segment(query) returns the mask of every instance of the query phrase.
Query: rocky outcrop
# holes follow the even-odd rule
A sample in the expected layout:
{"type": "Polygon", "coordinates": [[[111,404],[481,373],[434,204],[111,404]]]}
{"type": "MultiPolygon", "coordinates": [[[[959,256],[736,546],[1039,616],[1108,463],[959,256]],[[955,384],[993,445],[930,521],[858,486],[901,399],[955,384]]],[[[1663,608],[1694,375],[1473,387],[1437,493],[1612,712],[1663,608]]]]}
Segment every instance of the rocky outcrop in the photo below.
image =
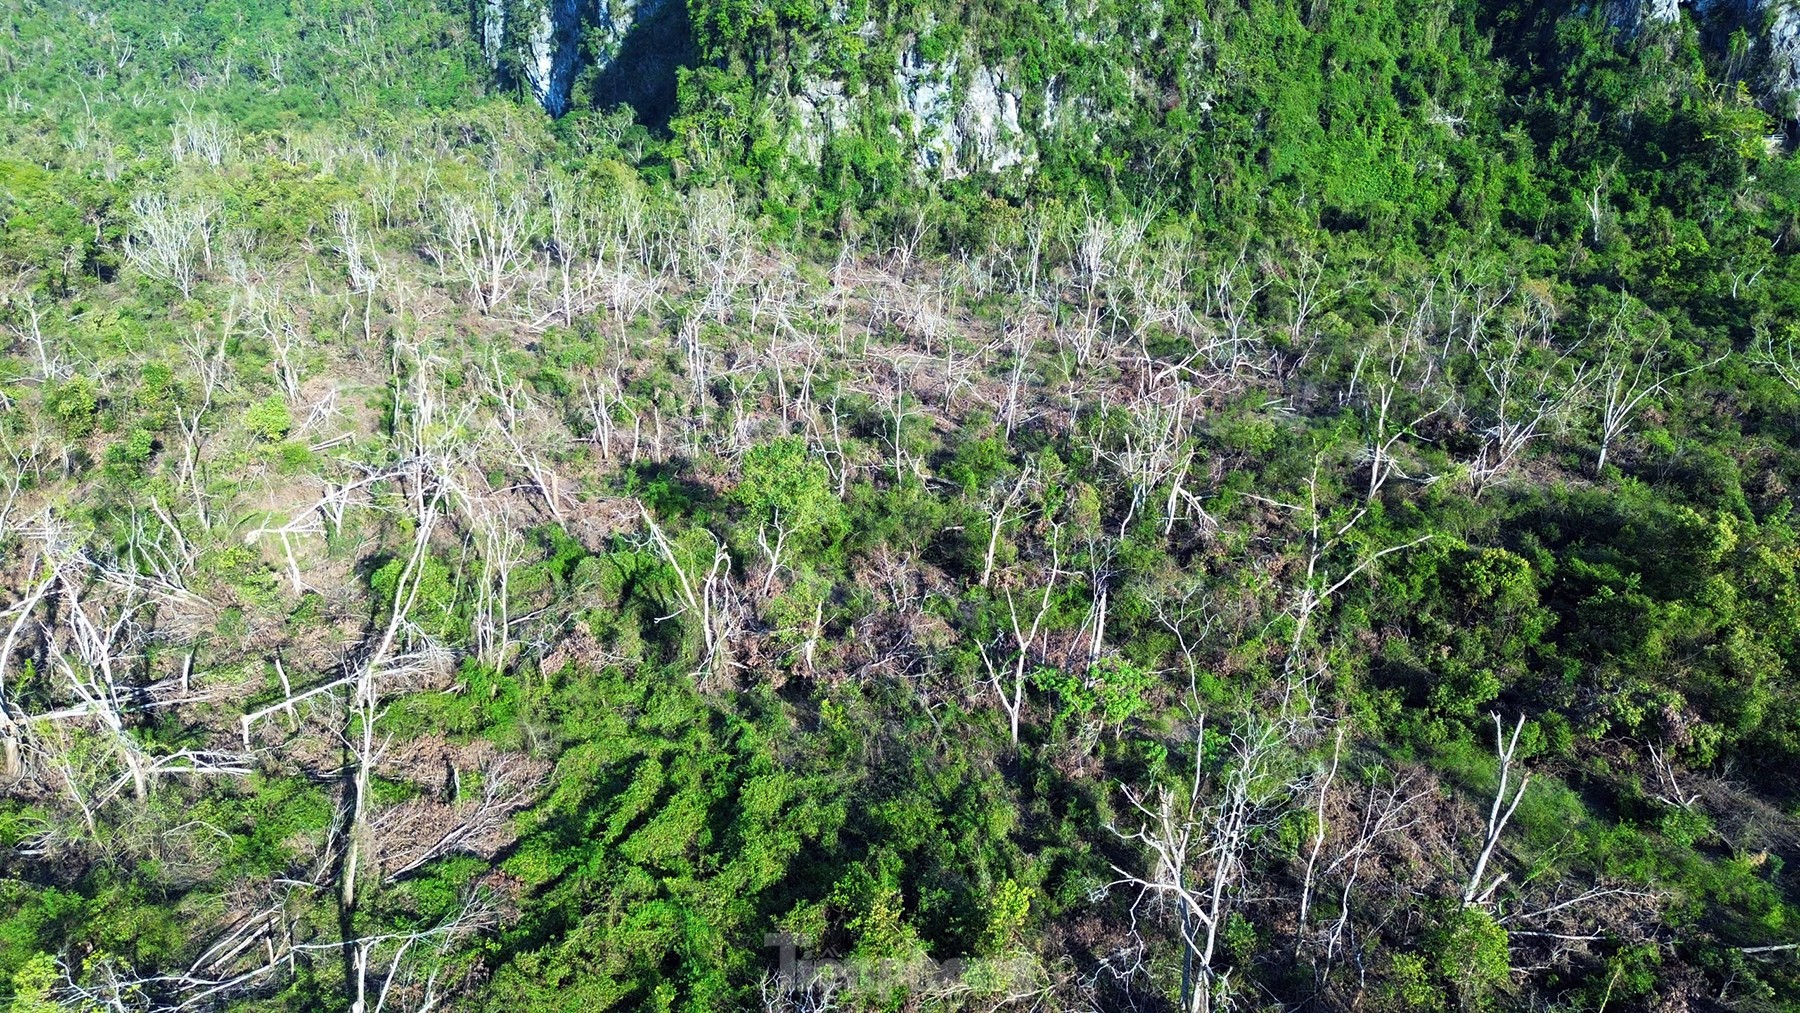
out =
{"type": "Polygon", "coordinates": [[[850,127],[853,104],[841,81],[829,80],[809,80],[800,92],[792,97],[791,108],[793,127],[789,136],[789,150],[794,156],[807,163],[817,164],[822,156],[826,140],[850,127]]]}
{"type": "MultiPolygon", "coordinates": [[[[977,62],[965,73],[966,60],[953,55],[935,63],[922,59],[915,48],[903,50],[894,69],[892,94],[864,87],[851,92],[843,81],[831,78],[808,78],[786,100],[785,132],[789,154],[803,162],[818,163],[830,138],[868,122],[865,113],[886,121],[889,134],[910,156],[915,169],[923,176],[951,179],[977,172],[1031,171],[1037,163],[1036,131],[1026,122],[1020,91],[1011,84],[1005,71],[977,62]]],[[[1052,104],[1046,103],[1044,120],[1049,121],[1052,104]]]]}
{"type": "Polygon", "coordinates": [[[895,72],[894,83],[899,102],[898,115],[890,128],[903,143],[911,146],[920,167],[955,174],[962,137],[953,96],[953,76],[957,69],[955,60],[942,64],[932,64],[921,59],[916,49],[907,49],[902,54],[895,72]]]}
{"type": "Polygon", "coordinates": [[[526,48],[522,62],[524,73],[534,95],[552,116],[559,116],[568,110],[574,75],[581,58],[582,27],[579,0],[548,0],[525,27],[526,48]]]}
{"type": "Polygon", "coordinates": [[[958,127],[971,146],[974,163],[984,169],[997,172],[1025,165],[1035,160],[1035,153],[1021,124],[1019,94],[1007,88],[1003,74],[981,65],[971,77],[967,95],[959,110],[958,127]]]}
{"type": "MultiPolygon", "coordinates": [[[[1030,171],[1037,162],[1037,143],[1023,113],[1021,89],[1012,83],[1007,70],[954,54],[933,62],[923,58],[916,47],[906,47],[896,61],[892,94],[876,94],[864,83],[852,94],[843,81],[827,77],[805,77],[787,98],[788,149],[797,159],[817,163],[829,139],[865,121],[865,113],[888,120],[893,135],[909,153],[921,174],[953,179],[977,171],[1030,171]]],[[[681,41],[668,36],[686,27],[651,23],[683,0],[480,0],[478,34],[488,65],[525,84],[547,112],[558,117],[570,109],[576,79],[592,70],[585,86],[601,101],[629,101],[643,109],[642,96],[634,92],[637,63],[657,63],[660,49],[681,49],[681,41]]],[[[1054,104],[1046,94],[1045,118],[1054,104]]]]}
{"type": "Polygon", "coordinates": [[[1685,6],[1692,14],[1709,46],[1717,51],[1729,46],[1732,35],[1742,29],[1750,40],[1749,67],[1754,86],[1769,109],[1778,116],[1791,120],[1800,118],[1800,8],[1791,0],[1605,0],[1603,9],[1610,24],[1635,37],[1653,26],[1678,22],[1685,6]]]}
{"type": "Polygon", "coordinates": [[[498,69],[502,52],[504,51],[504,35],[507,18],[505,0],[485,0],[482,6],[478,28],[484,56],[490,69],[498,69]]]}
{"type": "Polygon", "coordinates": [[[1680,17],[1679,0],[1608,0],[1602,7],[1609,24],[1629,34],[1636,35],[1650,25],[1672,23],[1680,17]]]}
{"type": "Polygon", "coordinates": [[[1720,48],[1728,46],[1731,35],[1740,28],[1746,32],[1751,42],[1750,58],[1755,71],[1754,85],[1770,110],[1783,119],[1792,120],[1800,117],[1800,11],[1791,0],[1693,0],[1692,9],[1705,34],[1720,48]]]}
{"type": "Polygon", "coordinates": [[[1788,120],[1800,119],[1800,11],[1791,3],[1776,0],[1772,17],[1765,36],[1768,48],[1768,90],[1777,98],[1779,115],[1788,120]]]}
{"type": "MultiPolygon", "coordinates": [[[[929,12],[902,37],[890,64],[843,68],[841,53],[827,54],[798,37],[786,69],[764,81],[770,90],[750,115],[772,117],[792,159],[817,164],[832,138],[854,131],[886,131],[922,177],[955,178],[978,172],[1032,172],[1041,148],[1096,145],[1107,128],[1122,123],[1121,103],[1066,89],[1055,74],[1028,89],[1018,68],[987,54],[966,38],[947,44],[934,33],[938,24],[929,12]]],[[[489,65],[530,90],[551,115],[563,115],[575,99],[600,105],[630,103],[646,123],[662,123],[674,110],[678,68],[692,64],[694,42],[683,0],[476,0],[479,40],[489,65]]],[[[1709,48],[1722,49],[1740,28],[1748,33],[1752,43],[1739,68],[1775,115],[1800,121],[1800,0],[1571,0],[1570,16],[1585,16],[1595,4],[1627,37],[1644,37],[1687,16],[1698,25],[1709,48]]],[[[889,38],[894,25],[884,25],[846,2],[833,2],[828,16],[839,31],[869,40],[889,38]]],[[[1119,35],[1107,18],[1067,12],[1070,37],[1080,46],[1102,47],[1119,35]]],[[[1166,100],[1127,68],[1127,87],[1140,102],[1166,100]]],[[[1144,37],[1125,39],[1132,47],[1155,46],[1162,41],[1154,24],[1144,37]]],[[[1168,41],[1203,49],[1197,30],[1191,42],[1168,41]]],[[[1192,106],[1204,114],[1209,104],[1201,98],[1192,106]]]]}
{"type": "Polygon", "coordinates": [[[1035,144],[1020,120],[1020,94],[1009,87],[1004,71],[978,63],[964,79],[955,57],[935,65],[922,60],[914,48],[903,51],[893,79],[900,104],[893,132],[913,149],[917,168],[951,179],[975,171],[1029,170],[1036,162],[1035,144]]]}
{"type": "Polygon", "coordinates": [[[666,5],[681,0],[484,0],[481,10],[480,38],[489,67],[499,70],[508,56],[516,58],[519,73],[541,105],[554,117],[569,111],[575,76],[589,63],[604,72],[624,49],[628,37],[638,23],[658,15],[666,5]]]}

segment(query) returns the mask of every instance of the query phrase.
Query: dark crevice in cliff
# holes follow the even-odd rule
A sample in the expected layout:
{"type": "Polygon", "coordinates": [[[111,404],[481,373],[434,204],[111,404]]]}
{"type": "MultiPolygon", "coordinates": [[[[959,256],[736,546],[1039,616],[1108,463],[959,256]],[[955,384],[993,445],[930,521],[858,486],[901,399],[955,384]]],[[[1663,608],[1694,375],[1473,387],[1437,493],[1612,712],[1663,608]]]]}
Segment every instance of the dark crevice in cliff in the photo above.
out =
{"type": "Polygon", "coordinates": [[[617,53],[609,63],[594,72],[587,91],[592,105],[605,109],[624,102],[635,111],[640,122],[654,129],[664,129],[675,109],[680,68],[692,65],[697,57],[685,3],[669,3],[636,24],[622,39],[617,53]]]}

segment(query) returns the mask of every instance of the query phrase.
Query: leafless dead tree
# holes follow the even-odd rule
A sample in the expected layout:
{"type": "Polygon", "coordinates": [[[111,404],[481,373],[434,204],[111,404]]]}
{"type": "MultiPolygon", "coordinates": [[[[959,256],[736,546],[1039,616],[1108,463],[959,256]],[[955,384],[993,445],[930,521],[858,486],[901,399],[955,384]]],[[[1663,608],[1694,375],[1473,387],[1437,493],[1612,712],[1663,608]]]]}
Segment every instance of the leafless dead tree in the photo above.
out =
{"type": "Polygon", "coordinates": [[[1755,342],[1751,350],[1751,360],[1768,370],[1794,390],[1800,391],[1800,357],[1796,356],[1791,334],[1782,340],[1777,341],[1766,322],[1759,321],[1755,326],[1755,342]]]}
{"type": "Polygon", "coordinates": [[[1588,378],[1584,369],[1576,365],[1565,374],[1563,367],[1570,357],[1551,346],[1548,310],[1540,308],[1535,314],[1521,313],[1506,323],[1504,338],[1480,340],[1476,354],[1478,368],[1489,392],[1485,400],[1488,423],[1481,448],[1469,468],[1475,496],[1479,496],[1515,462],[1528,445],[1551,434],[1588,395],[1588,378]]]}
{"type": "Polygon", "coordinates": [[[1429,533],[1400,544],[1358,554],[1340,576],[1332,559],[1370,509],[1367,505],[1351,510],[1334,510],[1321,494],[1320,469],[1324,460],[1318,458],[1307,482],[1307,502],[1301,506],[1251,494],[1249,498],[1298,516],[1305,539],[1305,568],[1286,611],[1295,621],[1284,666],[1285,683],[1289,692],[1306,679],[1313,666],[1306,645],[1312,619],[1335,594],[1387,556],[1421,545],[1435,537],[1429,533]]]}
{"type": "Polygon", "coordinates": [[[1048,616],[1060,570],[1060,558],[1055,538],[1050,538],[1051,563],[1041,574],[1044,584],[1037,607],[1028,626],[1022,625],[1017,602],[1010,586],[1005,590],[1011,633],[1011,658],[997,666],[985,643],[976,645],[989,674],[989,680],[1008,717],[1012,745],[1018,747],[1021,716],[1025,702],[1026,672],[1044,620],[1048,616]],[[1003,670],[1010,666],[1010,689],[1003,670]]]}
{"type": "Polygon", "coordinates": [[[59,359],[51,354],[43,327],[44,320],[50,309],[49,304],[40,301],[33,289],[36,280],[31,274],[21,274],[16,279],[5,305],[14,311],[18,322],[8,322],[7,329],[18,341],[30,345],[35,352],[39,368],[38,375],[40,382],[49,383],[59,379],[64,371],[59,359]]]}
{"type": "Polygon", "coordinates": [[[676,577],[682,609],[667,619],[685,612],[693,616],[702,637],[701,674],[710,677],[722,675],[731,665],[731,641],[740,621],[739,611],[730,587],[729,576],[731,560],[725,544],[707,531],[713,550],[710,560],[700,562],[706,568],[705,577],[696,579],[645,506],[639,503],[639,511],[655,546],[676,577]]]}
{"type": "Polygon", "coordinates": [[[1595,469],[1597,475],[1603,473],[1612,446],[1622,437],[1648,400],[1663,392],[1672,381],[1718,363],[1723,357],[1666,375],[1658,366],[1665,354],[1659,350],[1650,350],[1634,357],[1625,345],[1621,322],[1614,318],[1604,357],[1599,367],[1600,443],[1595,469]]]}
{"type": "MultiPolygon", "coordinates": [[[[1385,776],[1379,770],[1371,780],[1360,813],[1355,836],[1323,871],[1324,878],[1336,876],[1339,882],[1338,917],[1325,934],[1324,960],[1327,971],[1337,954],[1354,950],[1353,934],[1356,928],[1353,916],[1355,893],[1382,837],[1407,833],[1424,820],[1417,805],[1434,790],[1428,785],[1415,790],[1408,776],[1385,776]]],[[[1301,932],[1307,932],[1306,923],[1301,921],[1301,932]]]]}
{"type": "Polygon", "coordinates": [[[382,853],[383,883],[391,885],[438,858],[451,854],[468,853],[490,857],[512,840],[511,816],[536,798],[548,771],[548,765],[515,753],[489,752],[480,760],[480,795],[470,799],[454,798],[442,803],[419,798],[377,814],[370,827],[382,853]]]}
{"type": "Polygon", "coordinates": [[[1021,470],[1017,478],[1003,495],[998,495],[1004,484],[989,491],[987,501],[990,505],[986,512],[989,519],[989,533],[984,558],[983,571],[978,585],[985,587],[989,585],[993,571],[995,558],[1001,535],[1009,513],[1032,476],[1032,468],[1028,466],[1021,470]]]}
{"type": "Polygon", "coordinates": [[[439,261],[453,267],[467,287],[471,300],[483,313],[494,313],[519,287],[528,264],[527,253],[537,233],[537,216],[523,193],[504,180],[496,169],[471,193],[446,192],[437,199],[438,244],[435,248],[439,261]]]}
{"type": "Polygon", "coordinates": [[[1204,715],[1194,733],[1195,764],[1192,779],[1173,789],[1161,784],[1148,791],[1126,787],[1125,798],[1138,817],[1138,828],[1130,833],[1114,828],[1114,832],[1143,848],[1149,864],[1140,872],[1113,867],[1119,878],[1114,884],[1135,888],[1134,916],[1147,900],[1171,903],[1179,914],[1183,956],[1183,994],[1191,1013],[1209,1013],[1230,1000],[1229,972],[1221,974],[1216,967],[1220,941],[1245,887],[1247,860],[1261,831],[1279,819],[1295,788],[1284,779],[1282,762],[1292,730],[1289,722],[1246,717],[1241,726],[1228,733],[1227,755],[1211,771],[1206,759],[1204,715]]]}
{"type": "Polygon", "coordinates": [[[173,161],[179,164],[191,162],[216,169],[224,165],[233,153],[235,142],[229,126],[215,115],[197,116],[190,109],[172,125],[171,153],[173,161]]]}
{"type": "Polygon", "coordinates": [[[68,972],[56,995],[78,1007],[134,1013],[180,1013],[185,1010],[206,1009],[273,988],[281,978],[316,960],[349,953],[347,989],[354,1013],[382,1013],[390,1008],[425,1013],[439,1008],[465,982],[445,980],[446,959],[456,947],[494,923],[497,911],[490,895],[478,887],[466,894],[456,912],[429,926],[409,931],[384,932],[344,939],[300,939],[286,922],[281,899],[233,925],[186,971],[143,976],[111,959],[89,969],[80,982],[68,972]]]}
{"type": "Polygon", "coordinates": [[[1422,303],[1412,315],[1391,314],[1386,324],[1387,352],[1384,364],[1371,364],[1366,349],[1358,361],[1353,379],[1352,395],[1358,383],[1365,386],[1371,429],[1367,451],[1369,476],[1364,499],[1370,505],[1392,477],[1401,473],[1396,448],[1416,436],[1418,428],[1449,405],[1444,399],[1402,423],[1405,414],[1395,413],[1406,390],[1421,390],[1428,384],[1436,362],[1431,350],[1424,344],[1425,308],[1422,303]]]}
{"type": "Polygon", "coordinates": [[[572,325],[576,316],[587,311],[593,304],[593,291],[603,262],[598,248],[602,240],[594,209],[571,180],[561,174],[552,174],[544,186],[546,226],[544,236],[547,258],[551,261],[557,288],[557,314],[565,325],[572,325]]]}
{"type": "Polygon", "coordinates": [[[182,198],[161,191],[147,190],[134,195],[131,204],[132,228],[127,232],[124,247],[128,258],[142,273],[177,286],[185,299],[191,297],[194,283],[203,264],[210,266],[212,258],[212,241],[218,209],[209,199],[201,197],[182,198]]]}
{"type": "Polygon", "coordinates": [[[1492,714],[1496,730],[1496,751],[1499,762],[1498,781],[1482,845],[1462,895],[1462,902],[1465,907],[1486,904],[1507,876],[1503,872],[1490,880],[1486,878],[1486,870],[1506,826],[1522,800],[1530,780],[1530,773],[1521,775],[1515,789],[1511,782],[1520,737],[1525,721],[1524,714],[1520,715],[1508,739],[1499,715],[1492,714]]]}

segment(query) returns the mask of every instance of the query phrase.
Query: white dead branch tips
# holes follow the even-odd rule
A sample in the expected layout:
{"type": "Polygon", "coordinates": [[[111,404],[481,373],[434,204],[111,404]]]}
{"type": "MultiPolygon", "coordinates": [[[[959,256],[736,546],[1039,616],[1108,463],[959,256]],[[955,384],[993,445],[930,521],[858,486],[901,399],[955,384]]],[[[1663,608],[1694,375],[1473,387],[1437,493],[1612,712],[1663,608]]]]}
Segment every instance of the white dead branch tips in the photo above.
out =
{"type": "Polygon", "coordinates": [[[211,612],[211,604],[185,589],[187,566],[148,540],[140,523],[129,546],[145,563],[138,569],[95,558],[77,546],[72,531],[46,512],[33,524],[12,531],[26,550],[32,579],[15,603],[1,615],[6,632],[0,643],[0,777],[20,781],[26,790],[57,794],[81,820],[77,831],[47,821],[23,848],[27,853],[45,857],[95,843],[110,806],[124,798],[141,810],[159,780],[238,776],[250,772],[250,756],[219,746],[166,747],[145,734],[145,725],[159,713],[213,700],[211,693],[195,691],[187,667],[174,677],[157,678],[146,658],[160,627],[172,630],[211,612]],[[36,670],[38,683],[29,709],[20,703],[18,672],[36,670]]]}
{"type": "Polygon", "coordinates": [[[516,292],[525,279],[529,247],[536,237],[538,222],[537,210],[512,183],[494,172],[470,193],[444,193],[437,198],[436,218],[439,260],[465,284],[472,303],[484,313],[495,313],[516,292]]]}
{"type": "MultiPolygon", "coordinates": [[[[1060,538],[1060,525],[1056,525],[1050,544],[1051,557],[1048,566],[1037,576],[1044,584],[1028,624],[1022,624],[1019,603],[1011,586],[1004,590],[1010,624],[1010,657],[997,664],[986,643],[977,645],[991,684],[1008,718],[1011,741],[1015,749],[1019,744],[1020,723],[1026,700],[1027,672],[1046,617],[1049,613],[1058,578],[1061,573],[1057,542],[1060,538]]],[[[996,642],[995,655],[1008,649],[996,642]]]]}
{"type": "Polygon", "coordinates": [[[1191,1013],[1209,1013],[1230,988],[1230,971],[1217,968],[1222,936],[1247,884],[1247,861],[1261,831],[1274,826],[1294,785],[1284,781],[1281,764],[1291,726],[1251,719],[1227,734],[1220,760],[1207,762],[1205,718],[1202,714],[1194,735],[1195,762],[1192,778],[1176,789],[1162,784],[1147,791],[1126,787],[1124,795],[1139,821],[1135,832],[1115,831],[1141,846],[1149,863],[1140,872],[1113,867],[1120,878],[1115,884],[1134,887],[1133,920],[1146,901],[1157,900],[1173,905],[1179,921],[1179,940],[1183,953],[1183,993],[1191,1013]]]}
{"type": "Polygon", "coordinates": [[[144,191],[136,195],[131,202],[132,226],[125,239],[125,251],[132,264],[145,274],[179,288],[184,299],[192,296],[195,283],[203,269],[211,269],[213,262],[213,242],[219,208],[210,199],[198,196],[186,197],[158,191],[144,191]]]}
{"type": "Polygon", "coordinates": [[[1566,352],[1557,351],[1552,343],[1549,310],[1539,304],[1532,313],[1520,313],[1505,323],[1503,335],[1481,334],[1474,350],[1478,371],[1487,388],[1482,410],[1486,424],[1480,449],[1469,467],[1474,494],[1478,497],[1513,466],[1528,445],[1551,435],[1589,396],[1590,379],[1586,367],[1572,363],[1566,352]]]}
{"type": "Polygon", "coordinates": [[[743,621],[741,600],[729,581],[731,558],[725,544],[709,531],[700,529],[705,541],[696,543],[710,546],[710,559],[705,552],[686,558],[667,538],[646,507],[639,503],[639,511],[658,553],[676,576],[681,609],[657,620],[664,621],[685,615],[697,626],[701,637],[701,652],[698,674],[709,679],[722,676],[732,667],[731,640],[743,621]]]}

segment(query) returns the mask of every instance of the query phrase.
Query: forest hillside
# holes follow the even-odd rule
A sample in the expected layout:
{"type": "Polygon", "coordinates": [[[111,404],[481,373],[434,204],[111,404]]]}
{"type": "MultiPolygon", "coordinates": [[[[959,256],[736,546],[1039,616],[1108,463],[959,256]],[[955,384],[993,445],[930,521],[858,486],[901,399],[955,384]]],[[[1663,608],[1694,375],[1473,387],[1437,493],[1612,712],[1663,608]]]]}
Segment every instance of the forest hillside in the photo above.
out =
{"type": "Polygon", "coordinates": [[[1459,1011],[1800,1011],[1800,173],[1794,161],[1800,18],[1785,2],[1350,0],[0,0],[0,1011],[144,1011],[1459,1011]]]}

